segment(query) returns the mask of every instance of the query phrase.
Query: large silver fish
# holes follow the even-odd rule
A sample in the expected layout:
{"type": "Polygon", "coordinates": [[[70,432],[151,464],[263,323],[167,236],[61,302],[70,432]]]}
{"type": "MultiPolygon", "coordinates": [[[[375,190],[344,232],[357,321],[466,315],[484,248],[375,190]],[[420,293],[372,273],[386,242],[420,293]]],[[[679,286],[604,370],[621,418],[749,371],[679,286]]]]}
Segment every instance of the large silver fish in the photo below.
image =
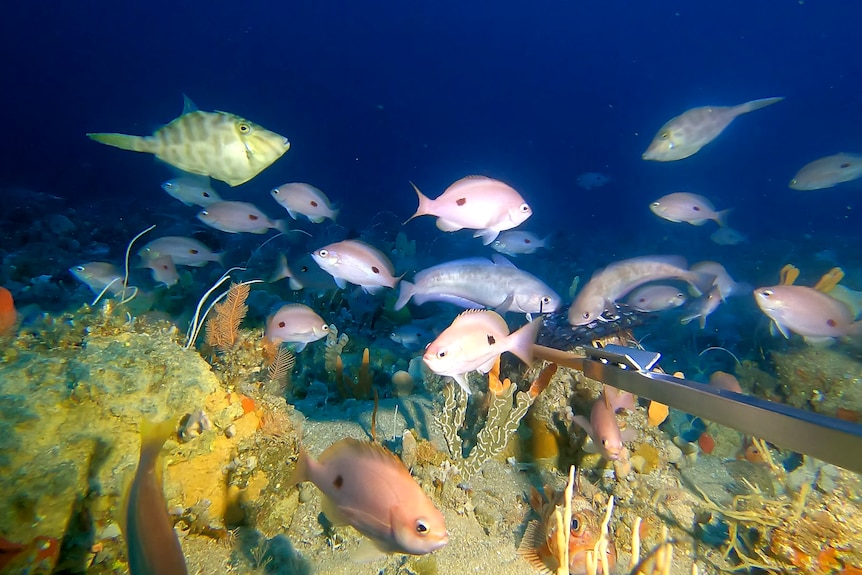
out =
{"type": "Polygon", "coordinates": [[[691,271],[687,269],[683,258],[676,256],[646,256],[616,262],[596,273],[578,295],[570,307],[568,314],[569,322],[573,325],[584,325],[601,318],[604,313],[612,311],[617,300],[637,287],[649,282],[667,279],[677,279],[688,282],[697,289],[699,293],[708,293],[716,276],[710,274],[691,271]]]}
{"type": "Polygon", "coordinates": [[[394,307],[397,311],[402,308],[412,299],[418,304],[429,302],[447,302],[466,308],[491,307],[502,313],[513,311],[528,314],[553,312],[561,305],[561,298],[556,292],[538,278],[518,268],[501,256],[495,256],[493,262],[483,258],[472,258],[450,261],[424,270],[416,274],[413,283],[402,280],[399,295],[394,307]]]}
{"type": "Polygon", "coordinates": [[[770,105],[782,101],[782,96],[755,100],[731,107],[712,106],[700,107],[691,109],[665,123],[659,131],[642,157],[646,160],[667,162],[686,158],[694,154],[717,137],[738,116],[770,105]]]}
{"type": "Polygon", "coordinates": [[[223,181],[232,186],[237,186],[250,180],[282,156],[290,147],[289,141],[285,138],[235,114],[220,111],[208,112],[198,110],[187,100],[183,114],[165,126],[155,131],[152,136],[140,136],[112,133],[87,133],[88,137],[101,143],[127,150],[154,154],[159,159],[186,172],[207,176],[223,181]]]}

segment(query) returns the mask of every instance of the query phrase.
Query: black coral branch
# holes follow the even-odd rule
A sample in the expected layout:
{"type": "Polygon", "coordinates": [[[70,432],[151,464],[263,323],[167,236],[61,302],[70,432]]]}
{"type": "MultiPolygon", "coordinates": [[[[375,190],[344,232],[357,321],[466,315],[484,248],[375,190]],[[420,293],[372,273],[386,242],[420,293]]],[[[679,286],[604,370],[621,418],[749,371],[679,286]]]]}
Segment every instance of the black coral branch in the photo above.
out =
{"type": "Polygon", "coordinates": [[[237,340],[239,327],[249,308],[245,303],[250,290],[250,284],[242,284],[232,283],[229,289],[226,301],[216,304],[213,309],[213,313],[207,321],[206,326],[206,342],[213,347],[224,351],[233,347],[237,340]]]}

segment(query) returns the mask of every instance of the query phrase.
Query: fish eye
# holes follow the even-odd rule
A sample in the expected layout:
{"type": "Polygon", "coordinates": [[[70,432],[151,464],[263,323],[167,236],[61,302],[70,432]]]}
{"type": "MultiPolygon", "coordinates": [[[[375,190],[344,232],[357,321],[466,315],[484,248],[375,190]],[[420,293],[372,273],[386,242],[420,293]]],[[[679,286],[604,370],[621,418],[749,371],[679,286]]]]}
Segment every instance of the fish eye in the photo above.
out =
{"type": "Polygon", "coordinates": [[[321,248],[318,252],[318,254],[319,256],[324,258],[328,256],[328,250],[322,249],[321,248]]]}
{"type": "Polygon", "coordinates": [[[84,266],[80,265],[78,267],[77,265],[75,269],[80,272],[83,272],[85,270],[84,266]]]}
{"type": "Polygon", "coordinates": [[[660,202],[656,201],[651,204],[651,207],[658,207],[660,206],[660,202]]]}
{"type": "Polygon", "coordinates": [[[589,319],[591,315],[590,312],[584,312],[583,315],[583,319],[589,319]]]}
{"type": "Polygon", "coordinates": [[[666,140],[669,138],[670,134],[670,133],[666,131],[661,133],[660,137],[662,140],[666,140]]]}
{"type": "Polygon", "coordinates": [[[280,193],[278,188],[274,188],[271,193],[274,195],[278,195],[280,193]]]}
{"type": "Polygon", "coordinates": [[[571,531],[577,532],[580,531],[581,524],[580,523],[578,519],[578,518],[573,517],[571,521],[570,527],[571,531]]]}
{"type": "Polygon", "coordinates": [[[447,355],[447,351],[446,349],[442,349],[437,352],[436,356],[438,359],[442,359],[446,357],[447,355]]]}
{"type": "Polygon", "coordinates": [[[246,133],[250,132],[251,128],[247,123],[240,123],[238,126],[239,131],[242,133],[246,133]]]}
{"type": "Polygon", "coordinates": [[[544,296],[543,298],[542,296],[541,302],[544,304],[548,304],[551,302],[551,298],[548,296],[544,296]]]}
{"type": "Polygon", "coordinates": [[[418,534],[423,535],[427,534],[430,531],[425,521],[421,519],[416,521],[415,529],[418,534]]]}
{"type": "Polygon", "coordinates": [[[329,327],[328,324],[324,324],[321,329],[323,330],[321,331],[327,332],[329,331],[329,327]]]}
{"type": "Polygon", "coordinates": [[[204,216],[205,216],[209,215],[207,210],[202,210],[199,215],[204,216]]]}
{"type": "Polygon", "coordinates": [[[770,297],[774,294],[773,290],[766,289],[761,292],[765,297],[770,297]]]}
{"type": "Polygon", "coordinates": [[[608,440],[606,438],[602,438],[601,442],[602,446],[607,446],[608,440]]]}
{"type": "Polygon", "coordinates": [[[527,213],[531,211],[531,209],[529,205],[525,203],[519,206],[519,210],[523,213],[527,213]]]}

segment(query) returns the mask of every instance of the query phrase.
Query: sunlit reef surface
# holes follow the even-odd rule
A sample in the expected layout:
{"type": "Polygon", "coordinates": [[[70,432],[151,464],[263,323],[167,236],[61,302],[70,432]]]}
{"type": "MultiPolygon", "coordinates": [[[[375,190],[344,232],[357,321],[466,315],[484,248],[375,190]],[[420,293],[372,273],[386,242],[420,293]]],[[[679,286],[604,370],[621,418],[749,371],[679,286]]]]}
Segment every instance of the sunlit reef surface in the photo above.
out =
{"type": "MultiPolygon", "coordinates": [[[[439,303],[392,312],[393,292],[370,296],[354,289],[291,292],[285,282],[253,284],[236,343],[216,350],[202,336],[191,349],[184,349],[186,329],[200,297],[223,271],[216,266],[183,269],[178,286],[156,288],[147,271],[132,267],[130,281],[141,290],[128,304],[109,298],[89,306],[95,296],[63,270],[84,261],[105,259],[121,264],[128,239],[154,222],[159,236],[184,225],[162,214],[143,213],[111,218],[109,205],[97,213],[18,189],[17,202],[3,205],[0,283],[12,290],[21,320],[17,332],[3,340],[0,400],[0,517],[0,538],[13,549],[0,555],[7,572],[115,573],[126,570],[119,512],[125,488],[137,463],[139,420],[175,418],[178,431],[163,450],[165,496],[191,572],[458,573],[483,565],[496,574],[535,572],[516,552],[528,520],[537,519],[527,501],[530,486],[562,488],[569,465],[578,465],[584,492],[600,515],[610,494],[616,499],[609,532],[619,554],[614,573],[629,573],[634,518],[640,517],[641,558],[667,538],[674,548],[672,573],[727,571],[762,572],[852,573],[862,566],[862,494],[860,477],[673,410],[664,422],[649,421],[646,398],[619,420],[637,432],[624,458],[611,464],[580,449],[585,434],[565,417],[566,407],[587,414],[601,386],[572,370],[559,369],[521,422],[489,444],[481,429],[502,424],[486,415],[500,401],[482,376],[470,376],[474,389],[460,435],[461,453],[452,450],[452,397],[444,379],[423,370],[418,355],[388,338],[394,327],[423,317],[442,330],[458,311],[439,303]],[[372,564],[353,565],[347,557],[360,538],[350,527],[333,527],[320,514],[320,493],[310,485],[283,489],[301,442],[315,456],[341,437],[369,438],[373,429],[376,439],[409,461],[412,473],[445,515],[452,539],[444,549],[423,558],[395,555],[372,564]],[[329,339],[310,344],[287,372],[277,373],[273,350],[262,343],[263,322],[279,301],[304,301],[337,328],[329,339]],[[418,445],[405,447],[402,438],[408,428],[418,445]]],[[[745,393],[856,421],[862,411],[862,349],[847,342],[825,349],[773,337],[750,297],[731,298],[709,318],[706,330],[680,325],[678,310],[652,316],[625,312],[619,322],[570,333],[551,321],[539,342],[568,348],[622,330],[623,339],[663,353],[662,368],[704,382],[716,369],[736,374],[745,393]]],[[[314,239],[295,233],[268,241],[198,230],[195,237],[228,251],[230,263],[246,267],[234,279],[269,278],[282,251],[292,263],[326,242],[357,236],[386,251],[401,274],[449,259],[451,253],[489,255],[467,236],[412,233],[396,214],[382,213],[361,231],[326,224],[312,228],[314,239]]],[[[836,252],[775,241],[757,249],[739,247],[728,267],[735,279],[758,285],[774,285],[781,264],[792,262],[803,270],[799,283],[811,285],[834,264],[845,266],[847,286],[862,284],[858,263],[849,260],[835,237],[836,252]]],[[[566,299],[572,280],[621,257],[608,236],[578,241],[562,233],[549,252],[520,257],[516,263],[546,280],[566,299]]],[[[541,371],[504,356],[501,379],[512,378],[516,404],[541,371]]],[[[659,252],[667,247],[656,242],[638,253],[659,252]]],[[[654,556],[641,569],[658,572],[654,556]]],[[[509,314],[510,326],[523,321],[509,314]]]]}

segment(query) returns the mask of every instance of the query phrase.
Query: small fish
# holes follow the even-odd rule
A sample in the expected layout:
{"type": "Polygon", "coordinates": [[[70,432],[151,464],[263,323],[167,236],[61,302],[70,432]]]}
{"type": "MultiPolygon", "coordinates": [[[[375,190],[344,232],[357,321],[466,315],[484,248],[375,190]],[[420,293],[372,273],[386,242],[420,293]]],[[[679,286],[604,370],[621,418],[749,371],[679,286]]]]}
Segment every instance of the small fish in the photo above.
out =
{"type": "MultiPolygon", "coordinates": [[[[529,500],[530,504],[541,520],[531,520],[527,526],[516,553],[522,557],[535,569],[541,573],[550,575],[559,572],[560,558],[564,556],[558,544],[555,510],[564,507],[565,492],[557,492],[546,486],[542,495],[532,486],[529,500]]],[[[601,534],[600,519],[587,498],[575,490],[571,500],[572,518],[569,528],[569,566],[566,572],[570,575],[587,575],[586,553],[593,550],[601,534]]],[[[610,541],[607,548],[608,567],[613,570],[616,559],[616,552],[614,542],[610,541]]],[[[603,572],[599,561],[597,573],[603,572]]]]}
{"type": "Polygon", "coordinates": [[[162,256],[169,256],[175,265],[182,265],[196,267],[202,267],[211,262],[215,262],[221,265],[224,253],[216,253],[203,243],[193,238],[181,236],[164,236],[151,241],[137,253],[141,258],[146,259],[162,256]]]}
{"type": "Polygon", "coordinates": [[[187,570],[182,550],[168,512],[157,467],[160,452],[165,441],[174,431],[174,422],[168,421],[157,424],[142,422],[140,457],[136,472],[126,497],[125,515],[121,525],[126,542],[130,575],[186,575],[187,570]]]}
{"type": "Polygon", "coordinates": [[[166,181],[161,186],[163,190],[171,196],[188,206],[194,205],[205,207],[217,202],[223,201],[219,195],[210,185],[209,178],[197,176],[184,176],[166,181]]]}
{"type": "Polygon", "coordinates": [[[123,291],[123,282],[124,274],[118,267],[111,263],[98,261],[81,264],[68,269],[79,281],[86,285],[97,295],[107,288],[108,293],[115,295],[123,291]]]}
{"type": "Polygon", "coordinates": [[[686,295],[679,289],[673,286],[665,285],[654,285],[643,286],[632,291],[626,299],[626,303],[635,309],[645,312],[654,312],[661,311],[678,307],[684,304],[687,299],[686,295]]]}
{"type": "Polygon", "coordinates": [[[696,288],[699,293],[708,293],[716,276],[687,270],[684,259],[677,256],[644,256],[616,262],[597,272],[577,296],[568,311],[568,319],[571,325],[585,325],[593,321],[602,319],[604,313],[613,311],[617,300],[639,286],[650,282],[668,279],[678,279],[687,282],[696,288]]]}
{"type": "Polygon", "coordinates": [[[691,109],[665,123],[654,138],[642,157],[646,160],[666,162],[684,159],[698,152],[701,148],[715,139],[737,116],[765,107],[783,100],[783,96],[750,101],[740,105],[729,107],[710,106],[691,109]]]}
{"type": "Polygon", "coordinates": [[[577,185],[582,188],[588,190],[603,187],[611,181],[610,177],[604,174],[595,172],[589,172],[579,175],[576,179],[577,185]]]}
{"type": "Polygon", "coordinates": [[[307,344],[324,338],[329,332],[329,326],[317,313],[307,306],[296,303],[291,303],[281,306],[266,322],[265,337],[274,343],[279,344],[284,342],[293,344],[293,350],[298,353],[304,350],[307,344]]]}
{"type": "Polygon", "coordinates": [[[719,245],[735,245],[746,242],[748,241],[748,237],[739,231],[735,229],[725,226],[716,230],[710,235],[710,239],[715,243],[719,245]]]}
{"type": "Polygon", "coordinates": [[[186,172],[211,177],[225,182],[234,188],[250,180],[282,156],[291,146],[287,139],[239,116],[225,112],[204,112],[197,109],[187,98],[183,114],[150,136],[139,136],[111,133],[87,133],[88,137],[98,142],[121,149],[153,154],[161,160],[186,172]]]}
{"type": "MultiPolygon", "coordinates": [[[[702,261],[691,265],[690,270],[695,272],[714,275],[715,277],[713,284],[718,290],[721,299],[725,300],[729,297],[751,292],[752,288],[749,284],[734,281],[723,265],[714,261],[702,261]]],[[[691,295],[698,295],[695,292],[691,295]]]]}
{"type": "Polygon", "coordinates": [[[634,437],[635,431],[630,427],[621,433],[616,417],[616,412],[623,408],[634,412],[634,396],[630,393],[605,385],[602,393],[592,406],[589,421],[585,416],[575,415],[572,420],[587,432],[591,442],[584,446],[584,450],[588,452],[599,452],[606,460],[614,461],[620,458],[624,442],[631,441],[634,437]]]}
{"type": "Polygon", "coordinates": [[[296,220],[299,215],[305,215],[312,223],[321,223],[328,218],[334,222],[338,215],[339,210],[333,208],[327,196],[319,189],[309,184],[301,183],[287,183],[272,190],[271,195],[280,205],[286,209],[291,218],[296,220]]]}
{"type": "Polygon", "coordinates": [[[495,312],[487,310],[467,310],[461,314],[427,347],[423,356],[423,360],[430,370],[439,375],[452,377],[467,394],[471,394],[467,380],[467,374],[474,370],[484,374],[490,371],[498,357],[504,352],[511,352],[528,365],[532,362],[532,349],[542,323],[541,319],[534,320],[510,334],[508,326],[503,318],[495,312]]]}
{"type": "Polygon", "coordinates": [[[332,276],[321,269],[314,259],[312,254],[306,254],[288,266],[286,255],[280,254],[278,260],[278,264],[273,276],[269,281],[274,282],[288,277],[290,289],[296,291],[307,289],[313,291],[322,291],[333,290],[338,288],[332,276]]]}
{"type": "Polygon", "coordinates": [[[714,312],[723,301],[719,287],[714,287],[710,292],[702,296],[691,305],[689,311],[681,318],[680,322],[685,325],[689,323],[695,319],[699,319],[699,325],[701,330],[705,329],[706,323],[708,316],[714,312]]]}
{"type": "Polygon", "coordinates": [[[229,233],[246,233],[265,234],[271,229],[275,229],[280,232],[288,232],[287,223],[283,220],[272,220],[253,204],[247,202],[233,201],[223,201],[209,205],[198,213],[197,218],[205,224],[215,229],[229,233]]]}
{"type": "Polygon", "coordinates": [[[0,336],[9,335],[14,329],[17,322],[17,312],[14,304],[14,300],[10,291],[4,287],[0,287],[0,336]]]}
{"type": "Polygon", "coordinates": [[[521,231],[507,231],[501,233],[491,244],[492,249],[498,252],[506,255],[515,256],[522,254],[531,254],[541,248],[547,249],[547,244],[549,237],[541,239],[535,234],[531,232],[521,231]]]}
{"type": "Polygon", "coordinates": [[[709,379],[709,384],[712,386],[717,388],[742,394],[743,392],[738,380],[734,375],[721,371],[717,371],[712,373],[709,379]]]}
{"type": "Polygon", "coordinates": [[[168,287],[171,287],[179,282],[179,275],[173,261],[169,255],[154,255],[143,258],[142,266],[151,270],[154,279],[157,283],[161,283],[168,287]]]}
{"type": "Polygon", "coordinates": [[[503,182],[483,176],[467,176],[450,185],[438,198],[432,200],[422,194],[420,190],[411,182],[419,200],[417,211],[404,223],[423,215],[437,216],[437,226],[441,231],[452,232],[466,228],[477,230],[473,237],[481,237],[484,245],[490,244],[501,231],[511,229],[521,224],[532,215],[532,210],[517,191],[503,182]]]}
{"type": "Polygon", "coordinates": [[[394,269],[390,260],[379,250],[359,240],[346,240],[330,244],[313,252],[312,256],[320,268],[332,276],[339,288],[345,289],[347,282],[361,286],[364,290],[370,293],[375,293],[384,287],[395,288],[401,277],[394,277],[394,269]]]}
{"type": "Polygon", "coordinates": [[[717,212],[711,202],[706,198],[700,195],[686,192],[675,192],[662,197],[650,204],[651,211],[658,216],[669,221],[677,223],[689,223],[696,226],[700,226],[711,220],[715,221],[720,226],[724,226],[726,217],[730,210],[725,210],[717,212]]]}
{"type": "Polygon", "coordinates": [[[862,321],[856,321],[847,305],[823,292],[810,287],[793,285],[778,285],[754,289],[754,297],[759,307],[772,321],[772,325],[787,339],[791,331],[803,337],[806,342],[812,345],[828,345],[837,338],[862,335],[862,321]]]}
{"type": "Polygon", "coordinates": [[[400,344],[406,348],[412,350],[422,349],[435,338],[434,333],[423,325],[417,322],[412,322],[407,324],[396,327],[390,335],[390,339],[395,342],[400,344]]]}
{"type": "Polygon", "coordinates": [[[315,462],[302,448],[294,471],[287,483],[291,486],[304,481],[312,481],[323,494],[323,512],[333,524],[349,524],[367,538],[372,546],[364,545],[354,560],[367,561],[386,553],[399,553],[422,555],[438,550],[449,542],[444,518],[399,459],[386,449],[378,445],[347,438],[332,444],[315,462]]]}
{"type": "Polygon", "coordinates": [[[838,184],[862,178],[862,156],[853,154],[840,153],[815,160],[801,168],[789,184],[790,188],[803,191],[809,191],[834,187],[838,184]]]}
{"type": "Polygon", "coordinates": [[[394,306],[395,311],[401,309],[412,299],[419,305],[431,301],[451,303],[465,308],[492,307],[499,313],[516,312],[527,314],[551,313],[561,305],[562,299],[553,289],[536,277],[518,268],[502,256],[495,256],[493,261],[482,258],[470,258],[446,262],[419,272],[415,275],[413,283],[406,281],[401,282],[399,296],[394,306]]]}

